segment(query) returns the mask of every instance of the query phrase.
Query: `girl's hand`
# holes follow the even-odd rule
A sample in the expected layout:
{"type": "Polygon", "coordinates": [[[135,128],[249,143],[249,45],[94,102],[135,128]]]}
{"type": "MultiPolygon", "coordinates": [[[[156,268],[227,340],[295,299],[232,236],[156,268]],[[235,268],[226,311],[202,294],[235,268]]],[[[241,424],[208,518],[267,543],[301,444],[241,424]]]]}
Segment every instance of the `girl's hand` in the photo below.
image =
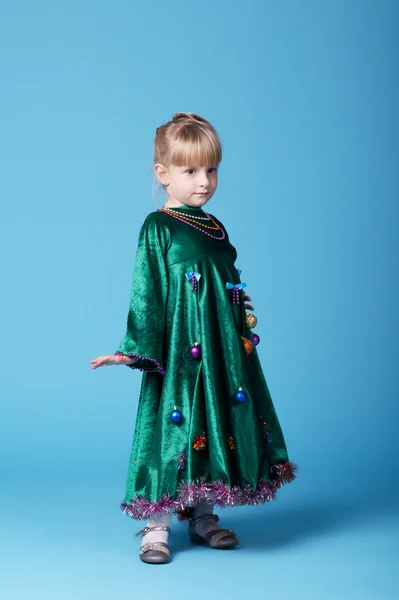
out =
{"type": "Polygon", "coordinates": [[[99,367],[103,366],[124,364],[125,365],[132,364],[138,360],[138,357],[131,357],[123,355],[103,355],[105,356],[100,356],[94,359],[90,360],[90,362],[93,366],[91,367],[93,370],[99,367]]]}
{"type": "MultiPolygon", "coordinates": [[[[245,304],[245,309],[254,310],[254,308],[253,306],[249,304],[245,304]]],[[[244,300],[247,301],[251,301],[252,299],[252,298],[245,294],[244,296],[244,300]]]]}

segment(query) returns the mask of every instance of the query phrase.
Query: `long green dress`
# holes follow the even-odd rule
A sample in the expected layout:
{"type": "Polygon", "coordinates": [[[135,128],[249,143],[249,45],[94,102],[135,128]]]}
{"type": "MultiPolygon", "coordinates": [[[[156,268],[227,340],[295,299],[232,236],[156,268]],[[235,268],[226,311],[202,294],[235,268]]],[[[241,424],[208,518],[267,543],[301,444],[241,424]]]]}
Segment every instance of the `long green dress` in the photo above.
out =
{"type": "Polygon", "coordinates": [[[167,512],[175,512],[180,521],[187,521],[198,501],[209,499],[220,507],[262,503],[274,499],[277,489],[295,478],[296,465],[289,460],[283,435],[259,360],[255,343],[259,341],[247,324],[243,290],[245,286],[235,265],[237,254],[222,223],[211,215],[222,230],[198,228],[180,220],[181,214],[193,217],[193,222],[213,226],[202,209],[184,206],[173,210],[173,216],[159,210],[149,214],[141,228],[131,287],[126,334],[115,353],[140,357],[130,368],[143,371],[137,418],[128,470],[125,499],[121,504],[122,511],[135,519],[145,519],[167,512]]]}

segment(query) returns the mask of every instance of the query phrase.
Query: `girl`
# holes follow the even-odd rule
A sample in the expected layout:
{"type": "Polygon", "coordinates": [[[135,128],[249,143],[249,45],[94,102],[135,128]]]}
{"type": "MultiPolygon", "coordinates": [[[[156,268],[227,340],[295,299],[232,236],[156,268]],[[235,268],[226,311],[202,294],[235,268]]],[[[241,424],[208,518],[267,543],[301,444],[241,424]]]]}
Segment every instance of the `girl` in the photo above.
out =
{"type": "Polygon", "coordinates": [[[188,533],[192,542],[205,544],[214,549],[232,548],[239,543],[235,532],[218,525],[219,517],[213,512],[215,505],[221,507],[263,503],[274,499],[277,489],[295,478],[296,465],[289,460],[283,435],[261,367],[256,348],[261,338],[250,330],[258,323],[248,297],[243,291],[247,284],[240,279],[241,270],[235,268],[237,254],[222,223],[203,209],[216,191],[222,152],[218,134],[207,120],[193,113],[176,113],[171,120],[157,129],[154,145],[154,172],[168,195],[164,206],[148,215],[141,229],[132,281],[126,333],[114,355],[101,356],[90,361],[93,369],[106,365],[122,364],[144,371],[128,473],[125,498],[121,505],[122,510],[136,520],[149,520],[136,535],[142,534],[140,560],[150,563],[170,562],[168,539],[173,512],[181,522],[188,522],[188,533]]]}

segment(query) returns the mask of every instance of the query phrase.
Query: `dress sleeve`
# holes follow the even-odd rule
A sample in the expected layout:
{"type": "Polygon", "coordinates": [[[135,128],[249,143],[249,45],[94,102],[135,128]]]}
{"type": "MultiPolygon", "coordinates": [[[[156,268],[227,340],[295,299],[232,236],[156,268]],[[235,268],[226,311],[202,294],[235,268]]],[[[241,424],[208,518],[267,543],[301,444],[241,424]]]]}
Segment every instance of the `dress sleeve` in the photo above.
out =
{"type": "Polygon", "coordinates": [[[168,289],[168,277],[166,263],[166,255],[169,244],[170,235],[167,226],[161,221],[159,213],[151,213],[146,219],[140,230],[138,246],[131,284],[126,332],[125,336],[114,354],[140,358],[128,367],[142,371],[163,372],[164,356],[164,343],[166,304],[168,289]]]}

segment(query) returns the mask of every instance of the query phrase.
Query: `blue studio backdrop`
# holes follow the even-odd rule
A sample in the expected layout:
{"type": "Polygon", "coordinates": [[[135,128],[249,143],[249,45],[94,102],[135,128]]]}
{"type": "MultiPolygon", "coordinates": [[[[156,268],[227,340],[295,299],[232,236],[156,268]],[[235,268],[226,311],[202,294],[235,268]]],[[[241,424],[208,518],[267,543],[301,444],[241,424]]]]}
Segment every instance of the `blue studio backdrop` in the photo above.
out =
{"type": "MultiPolygon", "coordinates": [[[[2,89],[0,98],[1,304],[0,503],[4,545],[0,546],[4,575],[0,583],[4,598],[21,598],[27,591],[36,598],[105,598],[146,589],[142,568],[132,534],[141,527],[120,513],[142,375],[123,366],[91,370],[89,359],[114,352],[125,332],[129,292],[139,229],[147,214],[162,205],[164,198],[153,189],[152,146],[156,128],[178,111],[195,112],[210,120],[220,134],[224,153],[217,191],[208,206],[227,226],[258,318],[259,353],[292,460],[299,465],[297,481],[279,491],[274,505],[225,510],[232,525],[249,538],[250,562],[240,555],[201,553],[202,568],[210,569],[208,597],[224,592],[218,574],[224,573],[239,598],[244,589],[259,593],[263,569],[292,571],[291,593],[318,598],[363,598],[377,589],[383,598],[394,597],[395,582],[386,556],[372,575],[370,553],[350,569],[345,558],[368,549],[338,544],[328,563],[317,564],[313,542],[380,506],[388,513],[398,495],[397,456],[398,224],[398,3],[393,1],[241,1],[165,2],[21,0],[0,4],[0,62],[2,89]],[[257,533],[270,538],[275,552],[265,554],[257,533]],[[326,577],[333,567],[340,576],[326,590],[326,577]],[[21,559],[27,565],[24,579],[19,576],[21,559]],[[353,591],[346,597],[339,585],[353,591]]],[[[178,600],[199,568],[193,551],[185,553],[186,533],[176,528],[177,561],[158,571],[154,589],[178,600]]],[[[282,579],[269,575],[268,592],[279,592],[282,579]]],[[[388,532],[382,545],[388,556],[395,543],[388,532]]]]}

